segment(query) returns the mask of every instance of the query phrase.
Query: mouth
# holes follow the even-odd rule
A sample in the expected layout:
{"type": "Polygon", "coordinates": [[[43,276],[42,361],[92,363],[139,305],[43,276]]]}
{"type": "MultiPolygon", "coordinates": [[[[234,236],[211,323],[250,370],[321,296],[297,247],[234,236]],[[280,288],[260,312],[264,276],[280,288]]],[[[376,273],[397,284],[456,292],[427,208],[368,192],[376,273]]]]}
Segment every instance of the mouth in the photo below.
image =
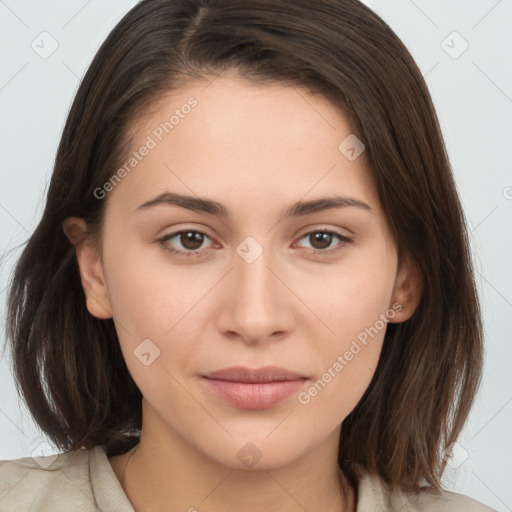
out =
{"type": "Polygon", "coordinates": [[[275,406],[293,393],[298,391],[309,379],[305,376],[285,369],[273,366],[269,366],[258,369],[252,369],[244,367],[233,367],[220,370],[204,375],[202,379],[210,391],[228,403],[237,407],[247,409],[263,409],[275,406]]]}

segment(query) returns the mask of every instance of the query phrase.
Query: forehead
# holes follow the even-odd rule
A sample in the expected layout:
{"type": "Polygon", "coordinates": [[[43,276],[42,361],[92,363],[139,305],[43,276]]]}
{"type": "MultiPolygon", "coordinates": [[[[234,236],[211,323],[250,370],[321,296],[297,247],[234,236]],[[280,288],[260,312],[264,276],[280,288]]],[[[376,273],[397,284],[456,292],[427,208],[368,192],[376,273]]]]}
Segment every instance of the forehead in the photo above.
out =
{"type": "Polygon", "coordinates": [[[130,151],[119,167],[124,167],[122,182],[115,186],[113,201],[123,203],[125,210],[132,210],[144,200],[168,190],[184,194],[229,199],[234,203],[253,205],[254,209],[270,202],[293,202],[308,195],[335,193],[369,198],[373,193],[365,158],[364,151],[354,160],[346,151],[347,147],[358,143],[346,118],[339,109],[326,99],[297,86],[275,84],[257,85],[229,76],[221,76],[207,81],[193,82],[158,98],[142,118],[132,126],[132,142],[130,151]]]}

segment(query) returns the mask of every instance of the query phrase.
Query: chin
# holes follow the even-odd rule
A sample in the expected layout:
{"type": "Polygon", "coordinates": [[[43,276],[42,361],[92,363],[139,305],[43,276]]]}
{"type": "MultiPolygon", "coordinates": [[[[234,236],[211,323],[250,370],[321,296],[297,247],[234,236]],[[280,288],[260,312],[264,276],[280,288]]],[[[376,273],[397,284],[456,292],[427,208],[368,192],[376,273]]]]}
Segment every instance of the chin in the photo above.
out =
{"type": "Polygon", "coordinates": [[[271,470],[288,465],[301,456],[307,447],[304,443],[303,435],[296,439],[289,436],[285,439],[277,434],[272,440],[264,434],[255,432],[253,437],[249,434],[231,439],[227,442],[217,442],[212,452],[212,444],[203,452],[206,456],[231,469],[254,471],[271,470]]]}

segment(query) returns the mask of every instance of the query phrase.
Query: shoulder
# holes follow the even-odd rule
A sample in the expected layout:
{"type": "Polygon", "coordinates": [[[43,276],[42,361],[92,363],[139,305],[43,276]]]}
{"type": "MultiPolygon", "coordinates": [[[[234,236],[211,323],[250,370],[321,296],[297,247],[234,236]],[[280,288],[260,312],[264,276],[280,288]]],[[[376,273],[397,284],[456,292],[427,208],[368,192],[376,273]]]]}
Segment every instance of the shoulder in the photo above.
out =
{"type": "Polygon", "coordinates": [[[443,512],[497,512],[497,511],[470,497],[454,492],[429,490],[423,491],[418,494],[411,494],[396,490],[392,491],[388,485],[384,483],[378,475],[370,474],[361,469],[363,475],[359,482],[357,512],[364,512],[370,510],[385,510],[391,512],[424,512],[428,511],[443,512]]]}
{"type": "Polygon", "coordinates": [[[96,511],[95,501],[90,481],[89,462],[90,450],[82,449],[59,454],[0,461],[0,509],[5,512],[27,510],[50,511],[55,512],[73,509],[77,511],[96,511]]]}

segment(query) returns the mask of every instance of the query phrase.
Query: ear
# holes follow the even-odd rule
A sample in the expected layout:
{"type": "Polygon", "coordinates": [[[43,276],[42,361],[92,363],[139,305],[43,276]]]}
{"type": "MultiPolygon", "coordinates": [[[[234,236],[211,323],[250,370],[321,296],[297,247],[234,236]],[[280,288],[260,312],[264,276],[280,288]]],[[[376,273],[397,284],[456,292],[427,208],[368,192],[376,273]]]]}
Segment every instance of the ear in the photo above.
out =
{"type": "Polygon", "coordinates": [[[399,323],[408,320],[414,313],[421,299],[423,288],[423,281],[421,273],[415,263],[410,256],[404,256],[401,261],[398,268],[390,306],[399,304],[402,308],[396,308],[394,316],[388,320],[391,323],[399,323]]]}
{"type": "Polygon", "coordinates": [[[82,284],[86,297],[87,308],[90,314],[101,319],[107,319],[113,316],[107,287],[104,275],[102,262],[100,253],[91,241],[87,236],[87,224],[82,218],[74,217],[69,217],[62,223],[63,230],[67,237],[75,248],[80,274],[82,284]]]}

